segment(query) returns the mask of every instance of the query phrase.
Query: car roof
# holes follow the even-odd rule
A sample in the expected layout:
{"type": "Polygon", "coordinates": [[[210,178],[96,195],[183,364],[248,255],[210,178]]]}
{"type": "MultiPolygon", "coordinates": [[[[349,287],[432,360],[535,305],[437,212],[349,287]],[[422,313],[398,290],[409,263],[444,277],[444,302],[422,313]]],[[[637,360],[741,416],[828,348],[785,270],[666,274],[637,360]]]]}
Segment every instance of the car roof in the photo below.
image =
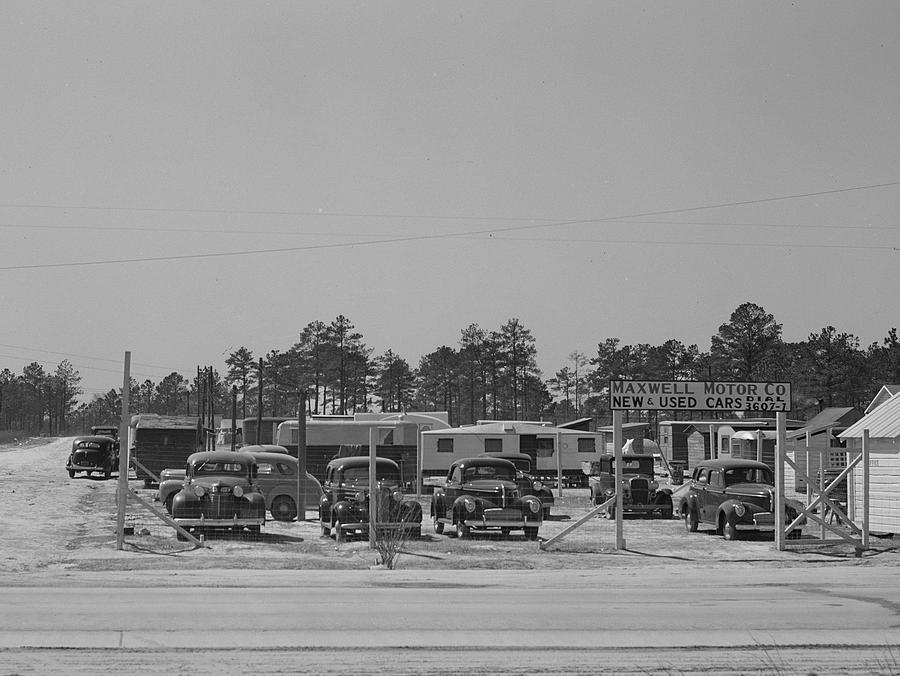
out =
{"type": "Polygon", "coordinates": [[[712,460],[706,460],[699,463],[694,467],[706,467],[719,469],[740,468],[760,468],[771,469],[767,464],[758,461],[746,459],[716,459],[712,460]]]}
{"type": "Polygon", "coordinates": [[[112,438],[104,435],[86,435],[84,436],[79,436],[74,439],[74,442],[84,442],[88,441],[103,442],[109,442],[114,441],[112,438]]]}
{"type": "Polygon", "coordinates": [[[298,464],[298,459],[293,456],[278,452],[263,452],[245,451],[241,448],[241,452],[251,456],[259,462],[274,463],[287,461],[290,464],[298,464]]]}
{"type": "Polygon", "coordinates": [[[254,455],[249,453],[245,454],[239,454],[234,452],[222,450],[223,451],[204,451],[195,453],[190,455],[187,460],[190,464],[200,461],[230,462],[241,461],[248,461],[252,463],[256,462],[254,455]]]}
{"type": "Polygon", "coordinates": [[[510,467],[515,471],[515,465],[509,460],[500,457],[492,456],[480,456],[478,457],[474,457],[459,459],[453,463],[453,467],[457,466],[462,467],[481,465],[489,465],[510,467]]]}
{"type": "MultiPolygon", "coordinates": [[[[335,458],[328,463],[329,467],[337,469],[339,468],[369,466],[369,456],[345,456],[347,457],[335,458]]],[[[386,466],[397,469],[399,472],[399,467],[396,462],[388,458],[380,457],[375,458],[377,466],[386,466]]]]}

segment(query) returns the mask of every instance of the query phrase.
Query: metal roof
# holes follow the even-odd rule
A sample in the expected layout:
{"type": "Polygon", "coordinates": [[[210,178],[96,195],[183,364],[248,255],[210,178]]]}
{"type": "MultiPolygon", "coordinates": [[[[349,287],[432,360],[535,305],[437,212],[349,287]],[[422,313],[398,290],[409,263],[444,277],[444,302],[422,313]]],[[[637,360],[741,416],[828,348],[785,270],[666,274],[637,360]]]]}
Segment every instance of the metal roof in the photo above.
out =
{"type": "Polygon", "coordinates": [[[884,438],[895,439],[900,438],[900,391],[878,406],[839,435],[841,439],[852,438],[862,438],[864,430],[868,430],[869,438],[884,438]]]}
{"type": "Polygon", "coordinates": [[[424,431],[421,435],[438,435],[444,437],[451,435],[455,436],[476,435],[502,435],[506,434],[531,435],[541,435],[545,436],[559,433],[566,436],[584,436],[589,435],[597,437],[599,433],[578,430],[568,429],[539,424],[518,422],[494,422],[463,427],[424,431]]]}
{"type": "Polygon", "coordinates": [[[830,407],[824,409],[808,421],[804,427],[787,433],[788,439],[804,437],[808,433],[812,435],[825,431],[830,428],[837,428],[836,432],[850,426],[862,417],[863,413],[854,407],[830,407]]]}

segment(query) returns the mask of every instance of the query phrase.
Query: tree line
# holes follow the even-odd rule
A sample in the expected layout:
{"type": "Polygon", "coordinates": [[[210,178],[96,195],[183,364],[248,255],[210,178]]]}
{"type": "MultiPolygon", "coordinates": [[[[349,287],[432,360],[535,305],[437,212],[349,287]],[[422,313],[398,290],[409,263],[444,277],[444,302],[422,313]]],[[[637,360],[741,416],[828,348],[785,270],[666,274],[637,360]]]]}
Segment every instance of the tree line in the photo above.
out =
{"type": "MultiPolygon", "coordinates": [[[[302,389],[307,394],[308,414],[344,414],[359,411],[447,410],[452,425],[469,424],[481,419],[516,419],[562,421],[589,416],[597,426],[610,423],[608,384],[611,379],[660,380],[783,381],[792,383],[792,417],[804,419],[829,406],[865,406],[884,383],[900,383],[900,340],[894,327],[883,340],[862,348],[858,337],[827,325],[796,344],[782,340],[782,325],[761,306],[747,302],[738,307],[711,338],[709,352],[672,338],[661,345],[623,343],[617,338],[604,338],[591,355],[576,352],[548,379],[537,366],[537,344],[530,330],[514,317],[493,331],[472,324],[461,330],[455,345],[443,345],[423,356],[415,367],[391,349],[376,355],[350,320],[341,314],[329,323],[313,321],[300,330],[295,344],[259,355],[242,346],[227,356],[224,373],[207,366],[188,377],[175,371],[158,382],[131,380],[130,411],[177,415],[198,415],[211,409],[226,418],[262,415],[289,417],[296,416],[302,389]]],[[[5,368],[0,374],[0,429],[19,430],[29,434],[63,434],[117,421],[121,410],[121,391],[114,389],[79,404],[81,376],[66,359],[51,374],[35,361],[17,375],[5,368]]],[[[646,414],[634,410],[628,419],[641,419],[646,414]]]]}

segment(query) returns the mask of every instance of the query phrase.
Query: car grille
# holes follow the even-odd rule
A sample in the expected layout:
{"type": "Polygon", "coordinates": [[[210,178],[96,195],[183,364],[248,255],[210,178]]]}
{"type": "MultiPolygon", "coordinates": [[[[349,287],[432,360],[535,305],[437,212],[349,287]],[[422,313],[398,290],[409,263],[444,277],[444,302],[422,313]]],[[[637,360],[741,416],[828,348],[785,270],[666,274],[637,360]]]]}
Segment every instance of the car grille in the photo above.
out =
{"type": "Polygon", "coordinates": [[[203,515],[208,518],[229,518],[238,513],[239,509],[236,500],[229,494],[215,493],[211,493],[209,501],[203,504],[203,515]]]}
{"type": "Polygon", "coordinates": [[[635,478],[631,480],[630,489],[633,504],[647,504],[649,500],[649,481],[643,478],[635,478]]]}
{"type": "Polygon", "coordinates": [[[484,521],[489,523],[493,520],[500,521],[519,520],[523,519],[521,509],[502,508],[484,509],[484,521]]]}

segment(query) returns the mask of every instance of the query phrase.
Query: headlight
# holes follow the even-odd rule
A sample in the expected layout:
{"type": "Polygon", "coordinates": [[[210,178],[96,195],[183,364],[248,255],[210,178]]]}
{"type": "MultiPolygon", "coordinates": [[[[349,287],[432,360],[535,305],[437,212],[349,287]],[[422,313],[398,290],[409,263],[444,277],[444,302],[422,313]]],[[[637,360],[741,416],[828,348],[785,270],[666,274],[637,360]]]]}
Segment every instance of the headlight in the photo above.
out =
{"type": "Polygon", "coordinates": [[[239,498],[243,496],[244,492],[243,488],[240,486],[235,486],[233,489],[233,494],[234,496],[239,498]]]}
{"type": "Polygon", "coordinates": [[[403,498],[403,494],[401,490],[396,490],[391,493],[391,499],[396,502],[402,502],[403,498]]]}
{"type": "Polygon", "coordinates": [[[473,499],[468,498],[464,498],[463,504],[467,512],[474,512],[476,508],[476,505],[473,499]]]}
{"type": "Polygon", "coordinates": [[[741,517],[745,514],[746,510],[745,506],[741,503],[736,503],[734,507],[734,511],[737,516],[741,517]]]}
{"type": "Polygon", "coordinates": [[[538,513],[541,509],[541,505],[539,501],[535,500],[529,500],[528,503],[529,508],[532,513],[538,513]]]}
{"type": "Polygon", "coordinates": [[[364,491],[360,491],[356,493],[355,498],[357,502],[366,502],[366,494],[364,491]]]}
{"type": "Polygon", "coordinates": [[[199,498],[204,496],[206,492],[203,486],[199,485],[194,485],[193,490],[195,496],[199,498]]]}
{"type": "Polygon", "coordinates": [[[543,484],[539,481],[534,481],[533,485],[532,483],[533,490],[538,491],[542,490],[543,486],[543,484]]]}

